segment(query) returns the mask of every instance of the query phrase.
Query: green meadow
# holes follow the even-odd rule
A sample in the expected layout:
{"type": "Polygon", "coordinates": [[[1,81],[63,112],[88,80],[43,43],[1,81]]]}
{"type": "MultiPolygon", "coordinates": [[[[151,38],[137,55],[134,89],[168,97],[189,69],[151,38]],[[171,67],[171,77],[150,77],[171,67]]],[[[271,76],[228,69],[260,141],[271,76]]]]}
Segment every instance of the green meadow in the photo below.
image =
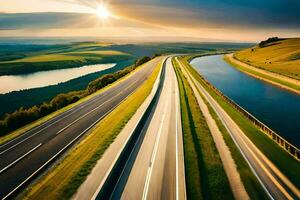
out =
{"type": "Polygon", "coordinates": [[[289,39],[279,39],[278,41],[270,42],[264,45],[257,45],[253,47],[242,50],[235,53],[234,56],[241,61],[242,61],[258,68],[273,72],[290,77],[296,79],[300,80],[300,38],[293,38],[289,39]]]}

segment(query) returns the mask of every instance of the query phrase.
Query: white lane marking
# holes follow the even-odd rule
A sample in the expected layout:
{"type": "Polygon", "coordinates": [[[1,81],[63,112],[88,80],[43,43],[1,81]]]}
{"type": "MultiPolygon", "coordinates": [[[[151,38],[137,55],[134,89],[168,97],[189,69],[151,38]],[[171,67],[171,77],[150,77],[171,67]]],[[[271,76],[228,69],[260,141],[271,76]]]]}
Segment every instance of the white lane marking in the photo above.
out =
{"type": "MultiPolygon", "coordinates": [[[[91,101],[87,104],[80,106],[79,108],[74,110],[65,116],[51,123],[35,133],[24,139],[10,147],[0,153],[0,155],[6,152],[22,143],[36,135],[44,130],[48,128],[54,124],[55,124],[61,121],[67,117],[71,115],[77,111],[85,107],[91,103],[95,102],[93,101],[95,100],[91,101]]],[[[6,143],[0,147],[1,148],[9,144],[15,140],[19,138],[17,138],[15,139],[10,141],[6,143]]],[[[43,125],[41,124],[42,125],[37,125],[39,126],[43,125]]],[[[37,126],[36,128],[38,128],[37,126]]]]}
{"type": "Polygon", "coordinates": [[[149,186],[150,181],[152,172],[153,171],[153,167],[156,155],[158,147],[158,144],[160,140],[161,132],[162,134],[162,129],[164,122],[165,116],[165,112],[163,115],[163,119],[160,126],[158,135],[156,141],[154,149],[151,157],[150,162],[147,173],[146,180],[143,192],[143,196],[142,198],[143,200],[147,199],[147,197],[149,186]]]}
{"type": "MultiPolygon", "coordinates": [[[[130,138],[131,137],[128,137],[117,155],[114,160],[110,167],[105,174],[105,175],[99,186],[91,199],[91,200],[95,200],[101,189],[107,179],[107,178],[115,164],[118,159],[124,148],[128,142],[130,138]]],[[[149,105],[150,104],[154,97],[158,89],[161,75],[162,74],[163,64],[162,65],[162,66],[156,80],[154,84],[156,87],[155,92],[152,98],[149,102],[150,102],[149,105]]],[[[140,116],[131,132],[132,132],[130,135],[134,132],[138,124],[142,118],[147,108],[146,108],[142,115],[140,116]]],[[[117,182],[116,185],[118,185],[126,167],[124,167],[121,173],[121,176],[119,177],[117,182]]],[[[131,149],[135,149],[138,142],[137,142],[133,145],[135,146],[131,149]]],[[[153,86],[151,93],[150,92],[149,97],[153,91],[155,86],[153,86]]],[[[125,164],[124,166],[127,166],[129,159],[128,159],[125,164]]],[[[130,158],[133,152],[132,150],[128,158],[130,158]]],[[[117,187],[115,187],[112,193],[113,195],[117,187]]],[[[138,137],[137,141],[138,141],[140,140],[141,134],[138,137]]],[[[146,128],[144,126],[141,132],[146,128]]],[[[166,59],[162,62],[164,63],[166,59]]],[[[150,105],[146,106],[148,107],[150,105]]]]}
{"type": "Polygon", "coordinates": [[[156,138],[155,144],[150,161],[148,168],[146,179],[143,192],[143,196],[142,199],[144,200],[148,199],[147,198],[149,187],[150,181],[153,169],[153,167],[157,152],[158,148],[158,146],[161,136],[166,114],[166,110],[167,110],[169,103],[165,108],[163,112],[162,118],[159,129],[158,134],[156,138]]]}
{"type": "Polygon", "coordinates": [[[39,144],[29,151],[20,157],[16,160],[11,163],[2,169],[0,170],[0,174],[15,164],[21,160],[34,151],[42,145],[42,143],[39,144]]]}
{"type": "Polygon", "coordinates": [[[105,104],[111,101],[116,97],[120,95],[135,83],[138,81],[135,81],[135,82],[131,84],[122,91],[118,93],[115,96],[104,102],[95,108],[91,110],[87,113],[82,116],[69,124],[57,132],[56,135],[60,134],[62,132],[74,124],[88,115],[101,107],[105,104]]]}
{"type": "MultiPolygon", "coordinates": [[[[176,116],[176,200],[180,199],[179,198],[179,171],[178,167],[179,163],[178,152],[178,105],[179,107],[178,103],[178,99],[176,99],[180,96],[178,96],[178,92],[176,88],[175,89],[175,99],[176,113],[175,118],[176,116]]],[[[175,87],[177,86],[175,83],[175,87]]],[[[174,70],[173,72],[175,73],[174,70]]]]}
{"type": "Polygon", "coordinates": [[[123,102],[132,94],[137,90],[135,90],[130,93],[121,101],[116,105],[108,111],[101,117],[97,120],[91,125],[86,129],[70,142],[62,149],[52,157],[45,163],[34,172],[21,183],[5,196],[5,197],[1,199],[4,200],[8,198],[21,187],[28,181],[33,177],[47,165],[59,155],[73,143],[86,132],[101,120],[107,115],[111,112],[123,102]]]}
{"type": "MultiPolygon", "coordinates": [[[[93,99],[86,104],[81,106],[77,109],[74,110],[67,115],[62,118],[58,119],[60,120],[55,121],[43,128],[37,132],[19,142],[12,146],[1,152],[0,155],[8,151],[22,143],[27,140],[31,138],[44,130],[48,128],[54,124],[62,120],[71,115],[75,112],[83,108],[97,100],[99,99],[93,99]]],[[[67,125],[67,126],[58,131],[56,134],[57,135],[62,132],[69,127],[81,119],[89,114],[95,110],[99,108],[106,103],[107,103],[117,96],[118,96],[131,86],[138,81],[138,80],[134,82],[127,87],[121,92],[120,92],[112,98],[101,104],[101,105],[90,111],[81,117],[67,125]]],[[[2,146],[0,148],[6,145],[13,141],[11,141],[2,146]]],[[[104,95],[102,97],[106,96],[108,95],[104,95]]]]}

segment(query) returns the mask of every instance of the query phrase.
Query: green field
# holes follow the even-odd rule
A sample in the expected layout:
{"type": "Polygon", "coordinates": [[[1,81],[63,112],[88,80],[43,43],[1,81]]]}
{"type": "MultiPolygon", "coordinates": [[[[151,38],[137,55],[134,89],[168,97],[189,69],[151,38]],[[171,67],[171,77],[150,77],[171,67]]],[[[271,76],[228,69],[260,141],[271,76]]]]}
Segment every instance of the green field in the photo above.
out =
{"type": "Polygon", "coordinates": [[[86,42],[81,43],[77,43],[65,45],[44,45],[38,46],[34,45],[30,46],[18,45],[15,47],[16,51],[9,50],[5,51],[5,46],[0,52],[0,75],[25,74],[40,71],[45,71],[49,70],[66,68],[79,67],[85,65],[91,64],[106,63],[114,63],[134,58],[134,56],[130,54],[120,51],[107,49],[107,46],[100,43],[86,42]]]}
{"type": "Polygon", "coordinates": [[[136,91],[123,102],[111,113],[95,126],[93,130],[76,148],[69,152],[67,156],[56,166],[51,171],[34,183],[26,193],[23,199],[43,199],[46,195],[48,200],[61,199],[70,199],[87,176],[105,151],[118,135],[129,120],[151,92],[153,85],[159,73],[161,66],[161,62],[155,69],[150,78],[143,83],[136,91]]]}
{"type": "Polygon", "coordinates": [[[234,199],[231,190],[228,179],[224,170],[222,162],[204,117],[199,107],[196,99],[192,90],[177,64],[174,61],[174,64],[179,84],[183,131],[184,154],[185,160],[185,167],[187,191],[187,199],[234,199]]]}
{"type": "Polygon", "coordinates": [[[252,142],[280,169],[295,185],[300,185],[300,174],[294,172],[300,171],[300,167],[299,162],[292,157],[274,142],[264,133],[260,130],[245,117],[211,89],[202,81],[201,76],[191,65],[189,65],[187,61],[189,57],[184,58],[181,62],[186,65],[188,69],[191,73],[196,79],[201,84],[229,115],[237,124],[243,131],[252,142]]]}
{"type": "Polygon", "coordinates": [[[234,55],[238,60],[242,61],[258,68],[277,73],[289,77],[300,80],[300,38],[294,38],[290,39],[285,39],[269,43],[270,44],[260,47],[259,45],[239,51],[237,51],[234,55]]]}

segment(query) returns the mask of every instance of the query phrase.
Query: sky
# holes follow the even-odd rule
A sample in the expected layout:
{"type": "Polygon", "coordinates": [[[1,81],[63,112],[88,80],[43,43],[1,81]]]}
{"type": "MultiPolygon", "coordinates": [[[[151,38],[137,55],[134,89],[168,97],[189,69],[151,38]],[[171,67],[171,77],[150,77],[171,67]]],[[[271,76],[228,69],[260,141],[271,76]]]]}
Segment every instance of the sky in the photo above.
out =
{"type": "Polygon", "coordinates": [[[145,41],[151,40],[164,41],[235,41],[256,42],[272,36],[285,37],[300,37],[300,0],[294,0],[182,0],[79,0],[1,0],[0,7],[0,37],[74,37],[81,36],[88,37],[115,38],[133,39],[145,41]]]}

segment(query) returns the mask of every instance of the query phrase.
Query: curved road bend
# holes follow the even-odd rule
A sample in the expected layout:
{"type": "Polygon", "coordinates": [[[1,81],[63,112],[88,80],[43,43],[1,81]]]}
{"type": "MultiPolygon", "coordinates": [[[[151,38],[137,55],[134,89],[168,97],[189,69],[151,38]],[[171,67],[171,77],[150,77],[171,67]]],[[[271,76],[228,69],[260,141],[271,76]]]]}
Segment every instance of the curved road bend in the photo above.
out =
{"type": "Polygon", "coordinates": [[[137,149],[134,149],[132,155],[126,165],[111,198],[116,199],[186,199],[185,188],[184,166],[183,149],[181,121],[180,111],[179,92],[177,80],[170,58],[166,60],[165,77],[162,89],[156,104],[141,133],[144,137],[139,142],[137,149]]]}
{"type": "Polygon", "coordinates": [[[151,74],[156,66],[161,62],[162,58],[156,58],[147,63],[139,70],[131,74],[128,78],[121,81],[102,93],[88,100],[36,127],[12,141],[0,146],[0,199],[7,197],[25,185],[32,177],[37,175],[39,171],[59,156],[59,154],[88,132],[90,128],[112,110],[129,95],[137,89],[151,74]]]}
{"type": "Polygon", "coordinates": [[[280,200],[287,199],[300,199],[300,192],[298,188],[290,182],[288,178],[272,163],[252,142],[225,111],[211,96],[193,76],[186,69],[180,62],[179,63],[185,74],[189,74],[189,76],[193,81],[205,98],[209,103],[215,111],[235,142],[240,151],[245,158],[249,165],[252,170],[260,182],[271,199],[276,199],[280,200]]]}

